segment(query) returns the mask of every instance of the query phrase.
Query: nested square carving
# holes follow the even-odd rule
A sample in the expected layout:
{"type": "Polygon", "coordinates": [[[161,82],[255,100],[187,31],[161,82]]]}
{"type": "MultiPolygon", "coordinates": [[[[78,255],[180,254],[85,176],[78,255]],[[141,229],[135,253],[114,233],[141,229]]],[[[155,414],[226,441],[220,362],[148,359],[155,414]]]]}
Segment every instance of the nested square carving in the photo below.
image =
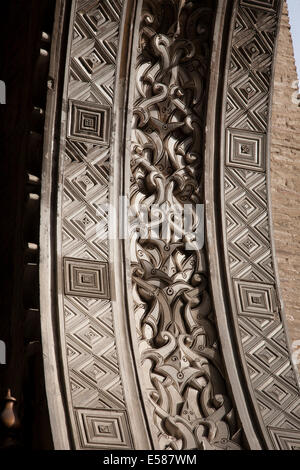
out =
{"type": "Polygon", "coordinates": [[[275,319],[275,314],[277,310],[276,303],[276,297],[274,285],[260,282],[243,281],[239,280],[234,280],[235,294],[238,310],[238,314],[243,316],[260,318],[275,319]]]}
{"type": "Polygon", "coordinates": [[[265,135],[255,132],[245,130],[233,129],[227,129],[226,144],[226,162],[227,166],[243,168],[256,171],[265,171],[266,149],[265,135]]]}
{"type": "Polygon", "coordinates": [[[82,296],[106,299],[110,298],[108,267],[108,263],[88,260],[82,260],[71,258],[64,258],[65,291],[66,295],[82,296]]]}
{"type": "Polygon", "coordinates": [[[77,409],[76,414],[79,426],[83,448],[94,448],[131,449],[133,448],[130,436],[127,414],[125,410],[103,410],[77,409]]]}
{"type": "Polygon", "coordinates": [[[71,139],[95,143],[109,143],[110,123],[110,108],[107,106],[100,105],[87,102],[73,101],[71,99],[70,103],[69,116],[68,135],[71,139]]]}

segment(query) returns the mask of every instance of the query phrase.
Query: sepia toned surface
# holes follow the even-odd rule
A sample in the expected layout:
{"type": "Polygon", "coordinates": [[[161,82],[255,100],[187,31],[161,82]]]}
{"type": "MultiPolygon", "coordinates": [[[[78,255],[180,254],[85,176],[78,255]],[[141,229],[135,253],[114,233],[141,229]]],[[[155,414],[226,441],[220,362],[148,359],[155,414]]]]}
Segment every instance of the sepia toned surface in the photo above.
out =
{"type": "MultiPolygon", "coordinates": [[[[38,404],[39,397],[48,405],[50,422],[33,419],[21,409],[28,402],[29,391],[16,371],[22,336],[9,342],[14,348],[4,385],[12,390],[5,397],[18,411],[22,433],[28,419],[40,434],[45,427],[56,449],[160,449],[165,450],[300,449],[300,394],[287,337],[286,316],[297,360],[299,326],[297,230],[299,147],[297,131],[299,117],[293,57],[286,7],[283,0],[57,0],[53,19],[42,34],[41,62],[43,74],[43,100],[34,96],[33,129],[23,140],[39,139],[39,165],[30,168],[28,207],[35,216],[25,223],[27,247],[24,272],[27,342],[40,350],[43,363],[28,375],[36,387],[45,376],[45,391],[31,395],[38,404]],[[188,204],[191,227],[180,224],[179,215],[188,204]],[[199,225],[202,229],[201,244],[195,236],[199,225]],[[130,213],[120,212],[125,199],[130,213]],[[33,330],[33,325],[41,326],[41,335],[33,330]]],[[[22,305],[9,322],[22,334],[22,305]]],[[[26,169],[19,167],[20,179],[26,169]]]]}
{"type": "MultiPolygon", "coordinates": [[[[60,155],[56,223],[57,243],[53,255],[57,260],[58,333],[63,372],[56,381],[65,383],[66,393],[62,400],[73,441],[69,445],[78,449],[211,449],[250,448],[288,449],[299,447],[300,399],[287,342],[275,268],[269,201],[269,169],[270,107],[281,0],[241,0],[213,5],[202,0],[201,7],[187,1],[156,2],[127,0],[107,2],[76,2],[71,17],[60,132],[60,155]],[[105,204],[118,205],[120,196],[130,197],[130,206],[139,212],[138,202],[151,209],[157,203],[171,211],[187,202],[191,204],[196,225],[196,204],[206,205],[206,224],[210,225],[209,207],[221,207],[203,249],[187,247],[184,232],[181,240],[167,240],[162,232],[155,239],[131,237],[131,272],[127,241],[123,242],[113,210],[105,210],[105,204]],[[218,245],[219,254],[212,264],[213,242],[218,245]],[[222,284],[223,300],[218,302],[217,283],[222,284]],[[214,73],[219,74],[218,83],[213,87],[214,73]],[[215,144],[215,153],[205,150],[215,144]],[[208,177],[210,164],[216,169],[208,177]],[[217,42],[207,34],[219,35],[217,42]],[[212,272],[219,267],[218,279],[212,272]],[[221,181],[220,194],[215,190],[221,181]],[[212,31],[214,12],[216,25],[212,31]],[[211,129],[213,120],[217,134],[211,129]],[[211,63],[220,56],[220,63],[211,63]],[[212,83],[206,82],[210,73],[212,83]]],[[[52,427],[61,422],[61,416],[50,408],[52,427]]],[[[42,327],[44,347],[49,348],[49,335],[42,327]]],[[[48,395],[53,381],[47,370],[48,395]]],[[[42,324],[50,317],[42,307],[42,324]]],[[[56,447],[64,448],[67,443],[57,440],[56,447]]],[[[42,275],[41,286],[45,292],[45,279],[42,275]]]]}

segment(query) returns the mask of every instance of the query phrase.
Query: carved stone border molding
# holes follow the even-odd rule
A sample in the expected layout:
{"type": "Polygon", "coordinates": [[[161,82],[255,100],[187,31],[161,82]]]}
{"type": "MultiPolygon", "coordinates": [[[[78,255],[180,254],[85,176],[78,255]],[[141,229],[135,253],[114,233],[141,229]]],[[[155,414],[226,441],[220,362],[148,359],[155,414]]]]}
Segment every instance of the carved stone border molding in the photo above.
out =
{"type": "Polygon", "coordinates": [[[211,83],[207,138],[206,177],[207,228],[212,285],[225,361],[239,412],[251,448],[286,449],[300,449],[300,397],[298,380],[291,358],[282,304],[280,298],[272,233],[269,188],[269,138],[274,61],[282,3],[280,0],[250,1],[235,1],[231,12],[232,2],[227,2],[227,17],[224,11],[223,25],[232,18],[229,30],[224,29],[223,44],[228,45],[218,52],[213,64],[217,77],[211,83]],[[242,370],[238,375],[227,366],[232,359],[237,371],[242,370]],[[224,80],[224,92],[217,94],[222,75],[224,80]],[[221,119],[210,120],[222,108],[221,119]],[[215,188],[210,187],[214,180],[215,188]],[[240,385],[244,389],[241,395],[240,385]]]}

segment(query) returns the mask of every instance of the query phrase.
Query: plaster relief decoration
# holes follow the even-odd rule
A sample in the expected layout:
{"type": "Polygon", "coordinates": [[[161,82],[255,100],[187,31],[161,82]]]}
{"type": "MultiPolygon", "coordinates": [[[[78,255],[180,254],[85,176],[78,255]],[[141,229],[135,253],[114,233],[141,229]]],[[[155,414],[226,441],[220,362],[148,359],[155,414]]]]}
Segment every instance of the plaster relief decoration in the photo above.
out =
{"type": "MultiPolygon", "coordinates": [[[[197,245],[194,233],[201,222],[197,207],[203,203],[203,146],[211,41],[214,21],[215,3],[211,1],[192,2],[183,0],[163,1],[145,0],[143,5],[136,70],[132,134],[131,173],[131,260],[134,307],[139,347],[146,386],[146,397],[149,421],[161,449],[240,449],[242,434],[233,404],[228,394],[223,363],[208,284],[208,271],[205,258],[205,247],[197,245]],[[187,233],[181,226],[175,215],[182,214],[185,204],[189,207],[192,230],[187,233]],[[163,228],[167,219],[168,229],[163,228]]],[[[261,166],[260,152],[263,146],[263,137],[249,138],[241,143],[232,142],[233,148],[249,145],[249,158],[242,158],[242,163],[252,159],[254,166],[261,166]]]]}
{"type": "Polygon", "coordinates": [[[236,15],[233,21],[233,37],[230,52],[228,82],[225,91],[227,101],[225,115],[226,130],[224,168],[225,228],[228,250],[227,256],[229,281],[232,285],[236,327],[242,346],[240,354],[245,356],[250,387],[259,410],[259,419],[269,448],[280,449],[300,449],[300,400],[299,387],[292,363],[282,316],[273,259],[268,200],[268,169],[269,151],[267,145],[269,126],[270,93],[272,84],[272,65],[281,4],[280,0],[242,0],[237,3],[236,15]]]}

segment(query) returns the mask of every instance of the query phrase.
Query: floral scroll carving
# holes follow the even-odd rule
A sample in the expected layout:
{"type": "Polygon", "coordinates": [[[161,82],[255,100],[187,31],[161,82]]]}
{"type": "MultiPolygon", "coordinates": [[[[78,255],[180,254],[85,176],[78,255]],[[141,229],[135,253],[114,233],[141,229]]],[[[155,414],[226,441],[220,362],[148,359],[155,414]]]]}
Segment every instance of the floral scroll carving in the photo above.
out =
{"type": "Polygon", "coordinates": [[[145,377],[150,421],[162,449],[241,449],[242,433],[234,408],[226,388],[226,380],[210,296],[204,248],[194,250],[192,233],[186,233],[177,222],[173,211],[183,210],[185,203],[191,208],[192,228],[197,227],[200,222],[196,206],[203,203],[203,139],[205,122],[207,79],[209,72],[211,36],[213,28],[215,5],[210,1],[169,0],[165,1],[145,0],[143,6],[136,71],[135,98],[132,129],[131,180],[131,211],[134,216],[131,222],[131,256],[134,310],[143,372],[145,377]],[[147,219],[138,233],[135,222],[137,216],[150,211],[153,206],[157,207],[158,215],[154,222],[147,219]],[[168,218],[170,227],[167,233],[162,233],[162,219],[168,218]]]}

